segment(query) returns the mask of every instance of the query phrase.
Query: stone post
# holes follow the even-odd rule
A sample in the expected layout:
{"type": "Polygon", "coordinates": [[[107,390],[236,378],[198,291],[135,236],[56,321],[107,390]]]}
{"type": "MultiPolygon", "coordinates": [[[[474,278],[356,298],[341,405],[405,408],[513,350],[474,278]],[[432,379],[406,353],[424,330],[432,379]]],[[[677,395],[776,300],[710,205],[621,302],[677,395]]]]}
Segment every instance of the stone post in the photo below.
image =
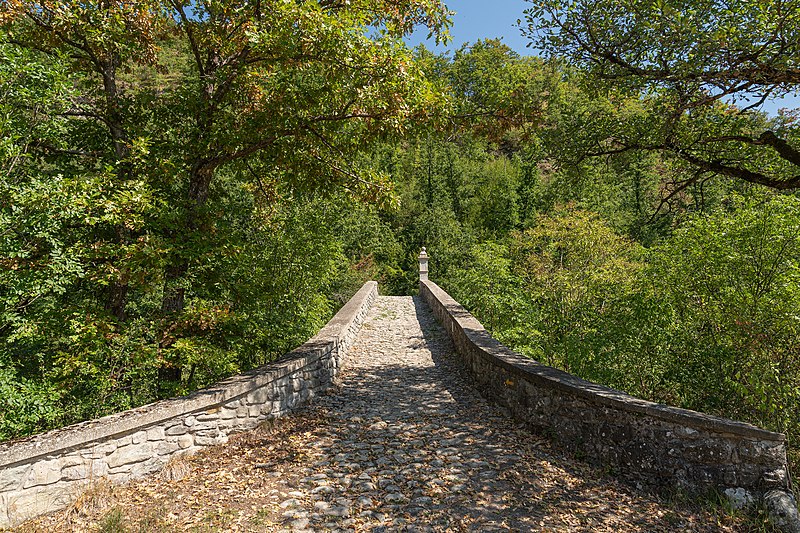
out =
{"type": "Polygon", "coordinates": [[[419,256],[419,277],[420,281],[428,281],[428,256],[426,252],[426,248],[423,246],[419,256]]]}

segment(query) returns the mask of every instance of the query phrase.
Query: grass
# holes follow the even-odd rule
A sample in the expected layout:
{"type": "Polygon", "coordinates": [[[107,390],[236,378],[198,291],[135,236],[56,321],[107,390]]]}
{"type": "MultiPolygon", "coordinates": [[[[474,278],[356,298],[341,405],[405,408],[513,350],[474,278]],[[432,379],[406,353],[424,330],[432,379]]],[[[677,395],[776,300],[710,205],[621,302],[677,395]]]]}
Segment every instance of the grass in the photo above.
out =
{"type": "Polygon", "coordinates": [[[98,529],[98,533],[124,533],[128,531],[124,524],[124,515],[122,509],[115,507],[108,512],[100,521],[98,529]]]}

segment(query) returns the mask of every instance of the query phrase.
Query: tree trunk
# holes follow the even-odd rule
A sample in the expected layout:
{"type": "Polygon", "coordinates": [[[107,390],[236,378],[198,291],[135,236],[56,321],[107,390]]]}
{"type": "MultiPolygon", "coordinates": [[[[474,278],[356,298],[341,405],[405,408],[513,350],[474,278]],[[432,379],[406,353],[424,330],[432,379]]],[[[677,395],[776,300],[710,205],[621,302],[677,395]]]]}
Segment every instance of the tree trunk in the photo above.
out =
{"type": "MultiPolygon", "coordinates": [[[[176,234],[176,246],[186,246],[190,236],[194,233],[208,230],[208,224],[202,215],[201,210],[207,200],[210,185],[216,165],[214,161],[202,160],[193,165],[190,174],[188,193],[188,204],[186,216],[183,225],[176,234]]],[[[169,323],[184,310],[186,290],[181,281],[189,271],[189,263],[188,254],[177,254],[172,263],[165,268],[164,289],[162,300],[162,312],[168,321],[166,325],[159,344],[159,351],[169,347],[175,340],[166,332],[170,327],[169,323]]],[[[179,361],[165,363],[159,368],[158,377],[162,392],[167,392],[181,381],[182,368],[179,361]]]]}
{"type": "MultiPolygon", "coordinates": [[[[114,155],[119,171],[118,177],[121,182],[129,180],[131,176],[131,169],[127,160],[130,154],[129,148],[118,101],[118,89],[116,81],[116,70],[121,61],[116,55],[102,65],[102,73],[104,93],[106,102],[106,112],[107,124],[114,148],[114,155]]],[[[125,322],[129,287],[127,269],[121,264],[119,269],[121,273],[117,279],[111,281],[108,286],[105,307],[119,322],[125,322]]],[[[130,241],[130,232],[122,223],[114,226],[115,242],[118,246],[123,246],[130,241]]]]}

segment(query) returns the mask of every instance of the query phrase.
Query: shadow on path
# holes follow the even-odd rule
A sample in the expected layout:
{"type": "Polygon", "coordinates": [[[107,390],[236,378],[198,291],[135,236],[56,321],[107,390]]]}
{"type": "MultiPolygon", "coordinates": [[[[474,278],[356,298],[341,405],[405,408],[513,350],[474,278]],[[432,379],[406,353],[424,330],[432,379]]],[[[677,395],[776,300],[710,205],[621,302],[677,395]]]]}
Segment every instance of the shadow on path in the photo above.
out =
{"type": "Polygon", "coordinates": [[[353,525],[340,520],[354,520],[358,530],[455,530],[482,531],[587,530],[664,531],[685,530],[719,530],[688,522],[669,511],[659,509],[657,502],[645,496],[635,496],[623,486],[603,478],[596,471],[553,454],[546,440],[538,438],[510,419],[499,408],[487,403],[466,381],[450,340],[420,298],[380,297],[353,347],[340,389],[320,403],[329,421],[313,431],[315,461],[297,488],[317,499],[311,508],[290,516],[329,528],[353,525]],[[629,512],[632,505],[641,512],[629,512]]]}

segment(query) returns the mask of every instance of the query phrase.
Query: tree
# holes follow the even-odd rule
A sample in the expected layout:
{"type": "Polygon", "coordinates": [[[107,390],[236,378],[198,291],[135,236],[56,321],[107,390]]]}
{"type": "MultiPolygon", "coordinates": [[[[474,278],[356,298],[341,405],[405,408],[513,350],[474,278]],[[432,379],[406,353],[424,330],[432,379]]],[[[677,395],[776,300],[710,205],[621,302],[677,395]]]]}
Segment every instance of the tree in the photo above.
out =
{"type": "Polygon", "coordinates": [[[800,4],[794,0],[737,0],[732,2],[696,1],[691,2],[640,0],[622,3],[611,0],[569,2],[565,0],[528,1],[536,5],[526,11],[527,31],[534,44],[553,56],[562,56],[621,93],[641,96],[648,114],[632,128],[615,127],[600,130],[590,155],[604,155],[633,150],[660,151],[697,169],[697,174],[684,183],[694,182],[709,174],[720,175],[780,189],[792,189],[800,186],[800,132],[791,113],[770,121],[752,111],[766,100],[797,90],[800,85],[800,4]],[[732,106],[730,100],[747,103],[732,106]]]}
{"type": "Polygon", "coordinates": [[[653,250],[646,275],[652,284],[653,301],[660,301],[661,315],[670,317],[672,335],[665,353],[670,354],[667,377],[673,381],[683,404],[690,408],[721,412],[781,431],[797,432],[798,426],[796,414],[800,393],[797,382],[800,377],[800,315],[800,201],[796,197],[774,193],[734,199],[728,210],[690,218],[671,239],[653,250]]]}
{"type": "MultiPolygon", "coordinates": [[[[393,199],[390,183],[354,156],[371,143],[403,132],[409,123],[432,114],[445,98],[427,82],[400,38],[420,24],[444,39],[450,22],[444,5],[435,0],[267,1],[12,1],[0,3],[0,54],[18,59],[0,68],[1,79],[21,82],[2,86],[18,92],[1,102],[0,163],[3,169],[0,220],[4,271],[0,279],[5,349],[18,370],[30,363],[32,377],[58,367],[61,391],[85,387],[74,395],[97,399],[91,416],[154,398],[134,376],[160,366],[164,395],[183,391],[178,381],[194,374],[195,346],[216,357],[233,345],[221,331],[260,315],[275,294],[253,288],[258,303],[237,298],[234,286],[271,287],[259,276],[275,276],[270,268],[243,268],[248,261],[280,256],[291,245],[292,231],[267,239],[281,225],[275,220],[316,193],[377,203],[393,199]],[[41,71],[52,65],[58,85],[50,90],[41,71]],[[26,72],[31,73],[33,97],[23,93],[26,72]],[[269,241],[272,255],[258,254],[258,245],[269,241]],[[240,262],[225,272],[219,267],[233,258],[240,262]],[[112,383],[110,392],[91,384],[103,381],[112,383]],[[108,401],[127,389],[128,399],[108,401]]],[[[288,288],[284,299],[303,291],[315,321],[328,306],[318,302],[340,262],[320,270],[320,283],[307,289],[276,278],[274,286],[288,288]]],[[[339,258],[337,243],[308,238],[308,259],[328,249],[339,258]]]]}

